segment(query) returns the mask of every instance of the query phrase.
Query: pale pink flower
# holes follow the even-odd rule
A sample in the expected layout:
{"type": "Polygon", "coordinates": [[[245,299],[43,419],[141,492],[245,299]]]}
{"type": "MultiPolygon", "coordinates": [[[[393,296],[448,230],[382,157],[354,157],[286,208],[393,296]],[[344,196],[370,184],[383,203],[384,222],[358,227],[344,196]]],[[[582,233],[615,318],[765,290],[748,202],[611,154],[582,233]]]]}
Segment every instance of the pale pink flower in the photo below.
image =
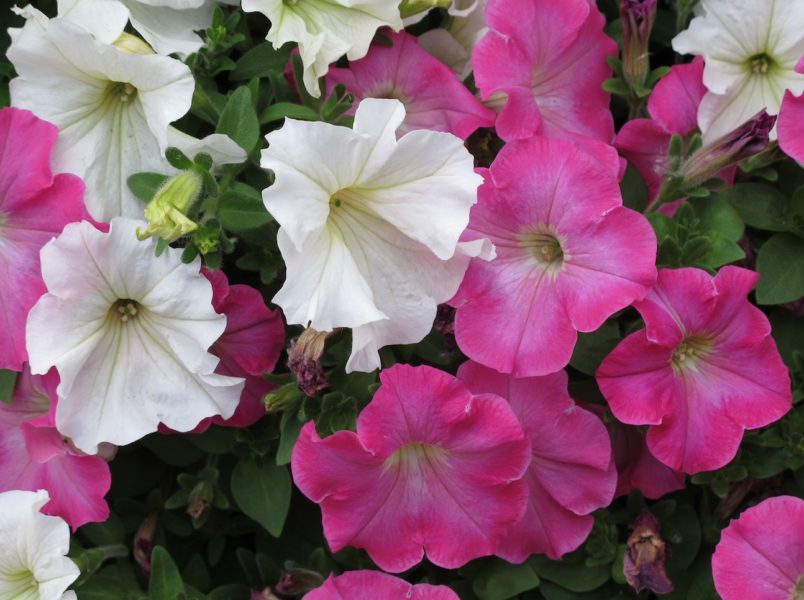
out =
{"type": "Polygon", "coordinates": [[[655,457],[671,468],[688,473],[717,469],[728,463],[735,455],[745,430],[761,427],[778,420],[790,409],[792,401],[788,372],[770,335],[770,325],[766,316],[745,298],[759,277],[755,272],[727,265],[714,278],[698,268],[660,269],[657,283],[644,299],[634,305],[643,317],[647,327],[626,337],[604,360],[596,374],[599,385],[615,416],[624,423],[650,426],[647,436],[648,447],[655,457]]]}
{"type": "Polygon", "coordinates": [[[493,394],[473,395],[457,378],[427,366],[413,367],[399,364],[380,372],[380,388],[358,418],[357,432],[341,431],[321,440],[312,422],[305,425],[294,448],[291,464],[295,483],[308,498],[321,505],[325,538],[334,552],[348,545],[365,549],[377,565],[386,571],[401,572],[417,564],[426,553],[431,563],[447,568],[456,568],[477,557],[493,554],[511,526],[523,516],[527,501],[527,486],[523,478],[530,459],[530,445],[517,419],[506,401],[493,394]]]}
{"type": "Polygon", "coordinates": [[[487,173],[463,239],[488,238],[495,244],[498,258],[488,263],[472,260],[461,287],[451,302],[456,307],[455,334],[460,349],[475,361],[515,377],[551,374],[569,364],[578,331],[592,332],[609,317],[645,294],[655,280],[656,237],[645,217],[623,206],[617,177],[619,166],[615,152],[604,144],[579,144],[539,137],[507,143],[487,173]]]}
{"type": "Polygon", "coordinates": [[[42,246],[54,236],[59,234],[67,223],[88,218],[83,201],[83,183],[78,177],[66,174],[53,175],[51,169],[51,154],[59,132],[55,126],[34,116],[30,111],[4,107],[0,112],[0,282],[0,332],[0,369],[20,370],[27,357],[25,342],[25,323],[28,312],[46,290],[40,271],[39,252],[42,246]]]}
{"type": "Polygon", "coordinates": [[[484,99],[497,92],[504,92],[508,99],[497,119],[496,130],[504,140],[524,138],[537,134],[561,138],[591,137],[609,144],[614,138],[614,124],[609,108],[610,95],[602,89],[602,83],[613,75],[605,59],[618,53],[614,41],[603,33],[605,19],[592,1],[584,0],[489,0],[485,15],[490,30],[475,47],[472,58],[476,83],[484,99]]]}
{"type": "Polygon", "coordinates": [[[397,130],[398,137],[417,128],[451,133],[465,139],[478,128],[494,126],[495,114],[483,105],[457,78],[452,70],[419,46],[415,37],[403,31],[397,34],[386,32],[386,36],[394,44],[390,48],[376,42],[372,45],[366,57],[351,63],[348,68],[331,68],[327,76],[327,86],[330,90],[335,84],[343,83],[348,91],[355,95],[355,105],[365,98],[394,98],[400,100],[405,108],[405,119],[397,130]]]}
{"type": "Polygon", "coordinates": [[[362,570],[346,572],[338,576],[331,576],[318,588],[305,595],[303,600],[446,600],[459,600],[457,594],[448,587],[423,584],[413,585],[403,580],[388,574],[377,571],[362,570]]]}
{"type": "Polygon", "coordinates": [[[798,600],[804,596],[804,503],[801,498],[790,496],[781,496],[768,499],[746,510],[723,530],[712,560],[712,568],[715,587],[723,600],[798,600]]]}
{"type": "Polygon", "coordinates": [[[525,476],[530,491],[527,512],[502,541],[496,554],[509,561],[520,563],[533,553],[542,553],[555,560],[579,547],[588,536],[594,524],[593,511],[611,503],[617,481],[610,440],[605,427],[596,416],[576,405],[567,392],[567,374],[563,370],[546,376],[516,379],[469,361],[459,368],[458,375],[472,393],[490,393],[506,398],[531,442],[532,462],[525,476]]]}

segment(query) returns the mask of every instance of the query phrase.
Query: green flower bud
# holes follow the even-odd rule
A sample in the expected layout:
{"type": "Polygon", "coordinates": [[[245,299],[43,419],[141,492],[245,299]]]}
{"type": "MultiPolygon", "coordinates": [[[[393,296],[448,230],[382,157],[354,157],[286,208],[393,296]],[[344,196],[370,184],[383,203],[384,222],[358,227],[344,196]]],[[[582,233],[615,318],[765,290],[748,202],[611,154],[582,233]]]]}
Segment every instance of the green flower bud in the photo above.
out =
{"type": "Polygon", "coordinates": [[[202,178],[193,171],[185,171],[166,180],[156,193],[154,197],[144,210],[144,214],[149,226],[144,230],[137,228],[137,237],[141,240],[156,236],[170,242],[197,229],[198,225],[185,216],[187,211],[197,199],[203,186],[202,178]]]}

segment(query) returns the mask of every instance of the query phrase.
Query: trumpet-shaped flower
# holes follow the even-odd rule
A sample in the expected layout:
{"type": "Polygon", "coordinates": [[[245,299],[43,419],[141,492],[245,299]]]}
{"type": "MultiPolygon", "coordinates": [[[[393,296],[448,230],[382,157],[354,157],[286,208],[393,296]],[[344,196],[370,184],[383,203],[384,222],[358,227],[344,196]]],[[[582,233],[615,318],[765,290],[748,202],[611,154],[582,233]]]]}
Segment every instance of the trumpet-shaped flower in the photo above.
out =
{"type": "Polygon", "coordinates": [[[72,224],[41,250],[42,273],[48,290],[30,312],[26,332],[32,373],[44,374],[54,365],[60,376],[56,424],[60,432],[70,438],[84,452],[93,453],[101,441],[124,445],[156,430],[160,422],[177,431],[190,431],[204,418],[218,414],[228,419],[237,407],[244,380],[213,373],[220,360],[206,351],[225,331],[226,317],[213,311],[211,283],[199,272],[199,260],[187,265],[181,262],[181,250],[169,248],[156,258],[154,240],[137,241],[136,230],[143,222],[116,217],[105,234],[86,222],[72,224]]]}
{"type": "Polygon", "coordinates": [[[100,456],[88,456],[72,447],[56,429],[54,420],[57,403],[56,389],[59,379],[54,369],[44,376],[32,375],[27,365],[18,380],[11,404],[0,404],[0,492],[11,489],[35,491],[45,489],[51,499],[42,509],[44,513],[61,517],[74,529],[88,522],[103,522],[109,517],[109,508],[104,499],[111,485],[109,465],[100,456]]]}
{"type": "Polygon", "coordinates": [[[78,567],[67,557],[70,541],[69,528],[61,518],[41,514],[40,510],[49,500],[47,492],[41,490],[34,492],[14,490],[0,493],[0,538],[3,542],[0,552],[0,597],[12,599],[23,598],[38,598],[42,600],[72,600],[76,598],[75,592],[65,591],[80,574],[78,567]]]}
{"type": "Polygon", "coordinates": [[[387,599],[426,600],[459,600],[457,595],[449,587],[424,584],[413,585],[403,580],[388,574],[376,571],[363,570],[346,572],[338,576],[330,576],[321,586],[305,595],[303,600],[383,600],[387,599]]]}
{"type": "Polygon", "coordinates": [[[788,372],[770,335],[770,325],[766,316],[745,298],[759,277],[756,273],[741,268],[726,266],[713,278],[700,269],[660,270],[657,283],[644,300],[634,303],[646,323],[646,328],[629,335],[604,359],[596,374],[598,383],[615,416],[622,422],[637,425],[650,425],[647,436],[648,447],[655,457],[671,468],[688,473],[718,469],[735,457],[744,430],[762,427],[779,419],[790,409],[792,401],[788,372]]]}
{"type": "Polygon", "coordinates": [[[401,572],[417,564],[425,554],[433,564],[454,569],[474,558],[494,553],[500,541],[523,515],[527,501],[527,487],[522,479],[530,459],[529,443],[513,411],[501,397],[491,394],[473,395],[458,379],[428,366],[414,367],[398,364],[380,373],[380,388],[358,418],[357,432],[341,431],[321,440],[312,422],[305,425],[293,450],[292,469],[295,483],[308,498],[321,505],[325,538],[334,552],[348,545],[366,549],[374,562],[386,571],[401,572]]]}
{"type": "Polygon", "coordinates": [[[545,375],[567,366],[579,331],[594,331],[611,315],[645,294],[655,280],[656,237],[644,216],[623,207],[617,176],[619,164],[615,151],[601,143],[581,146],[569,141],[538,137],[508,143],[498,155],[479,191],[479,203],[472,210],[471,221],[464,239],[488,238],[496,245],[497,259],[487,263],[473,259],[460,289],[451,302],[456,308],[455,333],[458,345],[472,360],[515,377],[545,375]]]}
{"type": "Polygon", "coordinates": [[[723,530],[712,560],[712,568],[715,587],[723,600],[800,600],[804,594],[804,507],[804,500],[791,496],[771,497],[746,510],[723,530]]]}
{"type": "Polygon", "coordinates": [[[67,223],[88,217],[83,202],[83,184],[76,176],[64,174],[53,176],[50,166],[51,153],[59,131],[51,124],[37,118],[30,112],[12,108],[5,108],[0,111],[0,282],[0,323],[2,327],[0,337],[0,369],[20,370],[27,357],[24,326],[28,311],[45,291],[39,268],[39,250],[52,237],[59,234],[67,223]]]}
{"type": "Polygon", "coordinates": [[[499,135],[506,140],[525,138],[535,135],[562,138],[590,137],[608,143],[614,139],[614,123],[609,107],[609,95],[601,86],[613,74],[605,59],[618,53],[614,41],[603,33],[605,19],[592,1],[580,0],[489,0],[485,14],[490,31],[475,47],[472,59],[476,83],[484,99],[496,92],[504,92],[508,99],[497,119],[496,127],[499,135]]]}
{"type": "Polygon", "coordinates": [[[520,563],[533,553],[543,553],[554,560],[579,547],[591,532],[594,522],[591,512],[610,503],[615,490],[617,474],[612,458],[612,448],[605,426],[595,415],[577,406],[567,393],[567,376],[564,370],[541,377],[516,379],[475,363],[468,362],[459,367],[458,378],[465,383],[472,393],[490,393],[506,398],[531,442],[532,461],[525,477],[529,490],[529,501],[526,513],[501,542],[496,554],[509,561],[520,563]],[[584,441],[581,446],[571,441],[579,439],[584,441]]]}
{"type": "Polygon", "coordinates": [[[282,307],[288,323],[300,324],[324,332],[340,326],[353,328],[352,354],[346,369],[368,371],[380,367],[378,349],[389,344],[419,342],[431,329],[438,305],[454,295],[469,263],[469,253],[489,255],[486,242],[459,244],[458,239],[468,222],[470,206],[476,202],[476,188],[482,178],[473,172],[473,160],[459,138],[445,133],[419,130],[408,133],[397,141],[395,131],[404,120],[405,110],[398,100],[364,99],[358,107],[353,130],[320,122],[303,122],[287,119],[283,128],[268,134],[269,148],[262,153],[262,166],[275,173],[275,183],[263,192],[264,203],[281,226],[277,241],[287,267],[287,280],[273,301],[282,307]]]}
{"type": "Polygon", "coordinates": [[[417,129],[425,129],[448,132],[465,139],[479,127],[490,127],[494,124],[495,114],[483,105],[455,76],[448,67],[419,47],[415,37],[405,32],[388,36],[393,44],[390,48],[374,43],[365,58],[351,64],[348,69],[333,68],[326,77],[329,87],[338,83],[344,84],[347,90],[355,95],[357,102],[363,98],[395,98],[401,101],[405,108],[405,119],[397,131],[398,135],[417,129]]]}
{"type": "Polygon", "coordinates": [[[329,65],[345,54],[350,61],[362,58],[367,54],[371,42],[378,28],[388,26],[398,32],[403,26],[397,2],[385,0],[329,0],[325,2],[305,0],[242,0],[242,8],[248,12],[259,11],[270,19],[271,26],[266,38],[276,49],[288,42],[297,42],[304,69],[303,82],[309,93],[316,97],[320,95],[318,79],[327,73],[329,65]]]}
{"type": "Polygon", "coordinates": [[[705,58],[703,81],[709,91],[702,100],[698,112],[698,122],[706,142],[718,138],[739,126],[764,109],[771,115],[778,115],[786,89],[797,97],[804,92],[804,74],[796,72],[796,66],[804,52],[804,0],[770,0],[759,2],[752,0],[701,0],[695,17],[688,28],[673,39],[673,47],[678,53],[699,55],[705,58]]]}

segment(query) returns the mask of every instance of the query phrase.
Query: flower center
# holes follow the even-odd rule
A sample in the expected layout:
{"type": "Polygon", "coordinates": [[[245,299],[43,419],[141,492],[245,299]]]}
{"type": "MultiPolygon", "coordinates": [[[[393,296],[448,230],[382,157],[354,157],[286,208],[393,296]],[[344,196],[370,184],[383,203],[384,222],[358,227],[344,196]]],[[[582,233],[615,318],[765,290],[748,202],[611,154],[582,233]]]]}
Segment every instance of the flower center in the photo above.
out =
{"type": "Polygon", "coordinates": [[[713,344],[711,337],[706,335],[691,335],[686,337],[677,347],[674,352],[671,359],[671,363],[673,370],[677,373],[685,370],[694,369],[698,359],[702,358],[710,354],[713,344]]]}
{"type": "Polygon", "coordinates": [[[137,90],[132,84],[125,82],[112,82],[110,85],[111,96],[123,103],[128,103],[136,98],[137,90]]]}
{"type": "Polygon", "coordinates": [[[758,75],[766,75],[771,70],[774,65],[773,58],[764,53],[748,58],[748,65],[752,73],[758,75]]]}
{"type": "Polygon", "coordinates": [[[136,318],[140,311],[139,305],[136,301],[129,299],[118,299],[113,305],[111,309],[112,313],[119,318],[121,322],[125,323],[136,318]]]}
{"type": "Polygon", "coordinates": [[[287,6],[293,7],[294,6],[298,3],[298,0],[283,0],[283,3],[287,6]]]}
{"type": "Polygon", "coordinates": [[[8,595],[6,597],[22,600],[34,600],[40,597],[38,583],[33,574],[30,570],[23,570],[18,572],[0,572],[0,578],[5,584],[3,588],[8,595]]]}
{"type": "Polygon", "coordinates": [[[556,233],[550,228],[545,227],[532,231],[526,232],[520,235],[520,244],[536,261],[541,266],[552,275],[557,274],[563,267],[566,257],[560,241],[556,233]]]}
{"type": "Polygon", "coordinates": [[[804,576],[800,577],[796,586],[793,591],[793,595],[791,600],[804,600],[804,576]]]}
{"type": "Polygon", "coordinates": [[[386,466],[390,466],[401,465],[407,468],[417,469],[423,464],[438,462],[442,461],[446,454],[445,450],[437,446],[424,442],[412,442],[404,445],[400,448],[387,459],[386,466]]]}

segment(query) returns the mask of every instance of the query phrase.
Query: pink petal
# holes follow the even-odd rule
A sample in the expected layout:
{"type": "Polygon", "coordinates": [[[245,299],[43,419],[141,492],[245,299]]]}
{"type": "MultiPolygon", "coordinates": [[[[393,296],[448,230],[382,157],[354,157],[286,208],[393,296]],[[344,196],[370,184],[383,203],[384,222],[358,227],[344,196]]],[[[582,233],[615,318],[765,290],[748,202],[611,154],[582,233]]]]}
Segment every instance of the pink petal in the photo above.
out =
{"type": "Polygon", "coordinates": [[[627,122],[618,133],[614,143],[616,147],[622,154],[637,170],[647,185],[650,200],[656,198],[659,192],[668,168],[668,149],[671,137],[656,121],[647,119],[636,119],[627,122]]]}
{"type": "Polygon", "coordinates": [[[800,163],[804,162],[804,95],[795,98],[789,90],[785,92],[778,119],[777,126],[779,145],[785,153],[800,163]]]}
{"type": "Polygon", "coordinates": [[[698,107],[707,90],[703,83],[703,71],[704,65],[702,57],[696,57],[694,61],[688,64],[674,65],[671,69],[656,85],[648,101],[648,111],[656,122],[669,134],[677,134],[685,136],[698,129],[697,118],[698,107]]]}
{"type": "Polygon", "coordinates": [[[388,574],[376,571],[361,570],[347,572],[337,576],[330,576],[321,586],[305,595],[303,600],[404,600],[459,600],[457,595],[449,588],[445,586],[436,586],[425,584],[414,585],[388,574]]]}

